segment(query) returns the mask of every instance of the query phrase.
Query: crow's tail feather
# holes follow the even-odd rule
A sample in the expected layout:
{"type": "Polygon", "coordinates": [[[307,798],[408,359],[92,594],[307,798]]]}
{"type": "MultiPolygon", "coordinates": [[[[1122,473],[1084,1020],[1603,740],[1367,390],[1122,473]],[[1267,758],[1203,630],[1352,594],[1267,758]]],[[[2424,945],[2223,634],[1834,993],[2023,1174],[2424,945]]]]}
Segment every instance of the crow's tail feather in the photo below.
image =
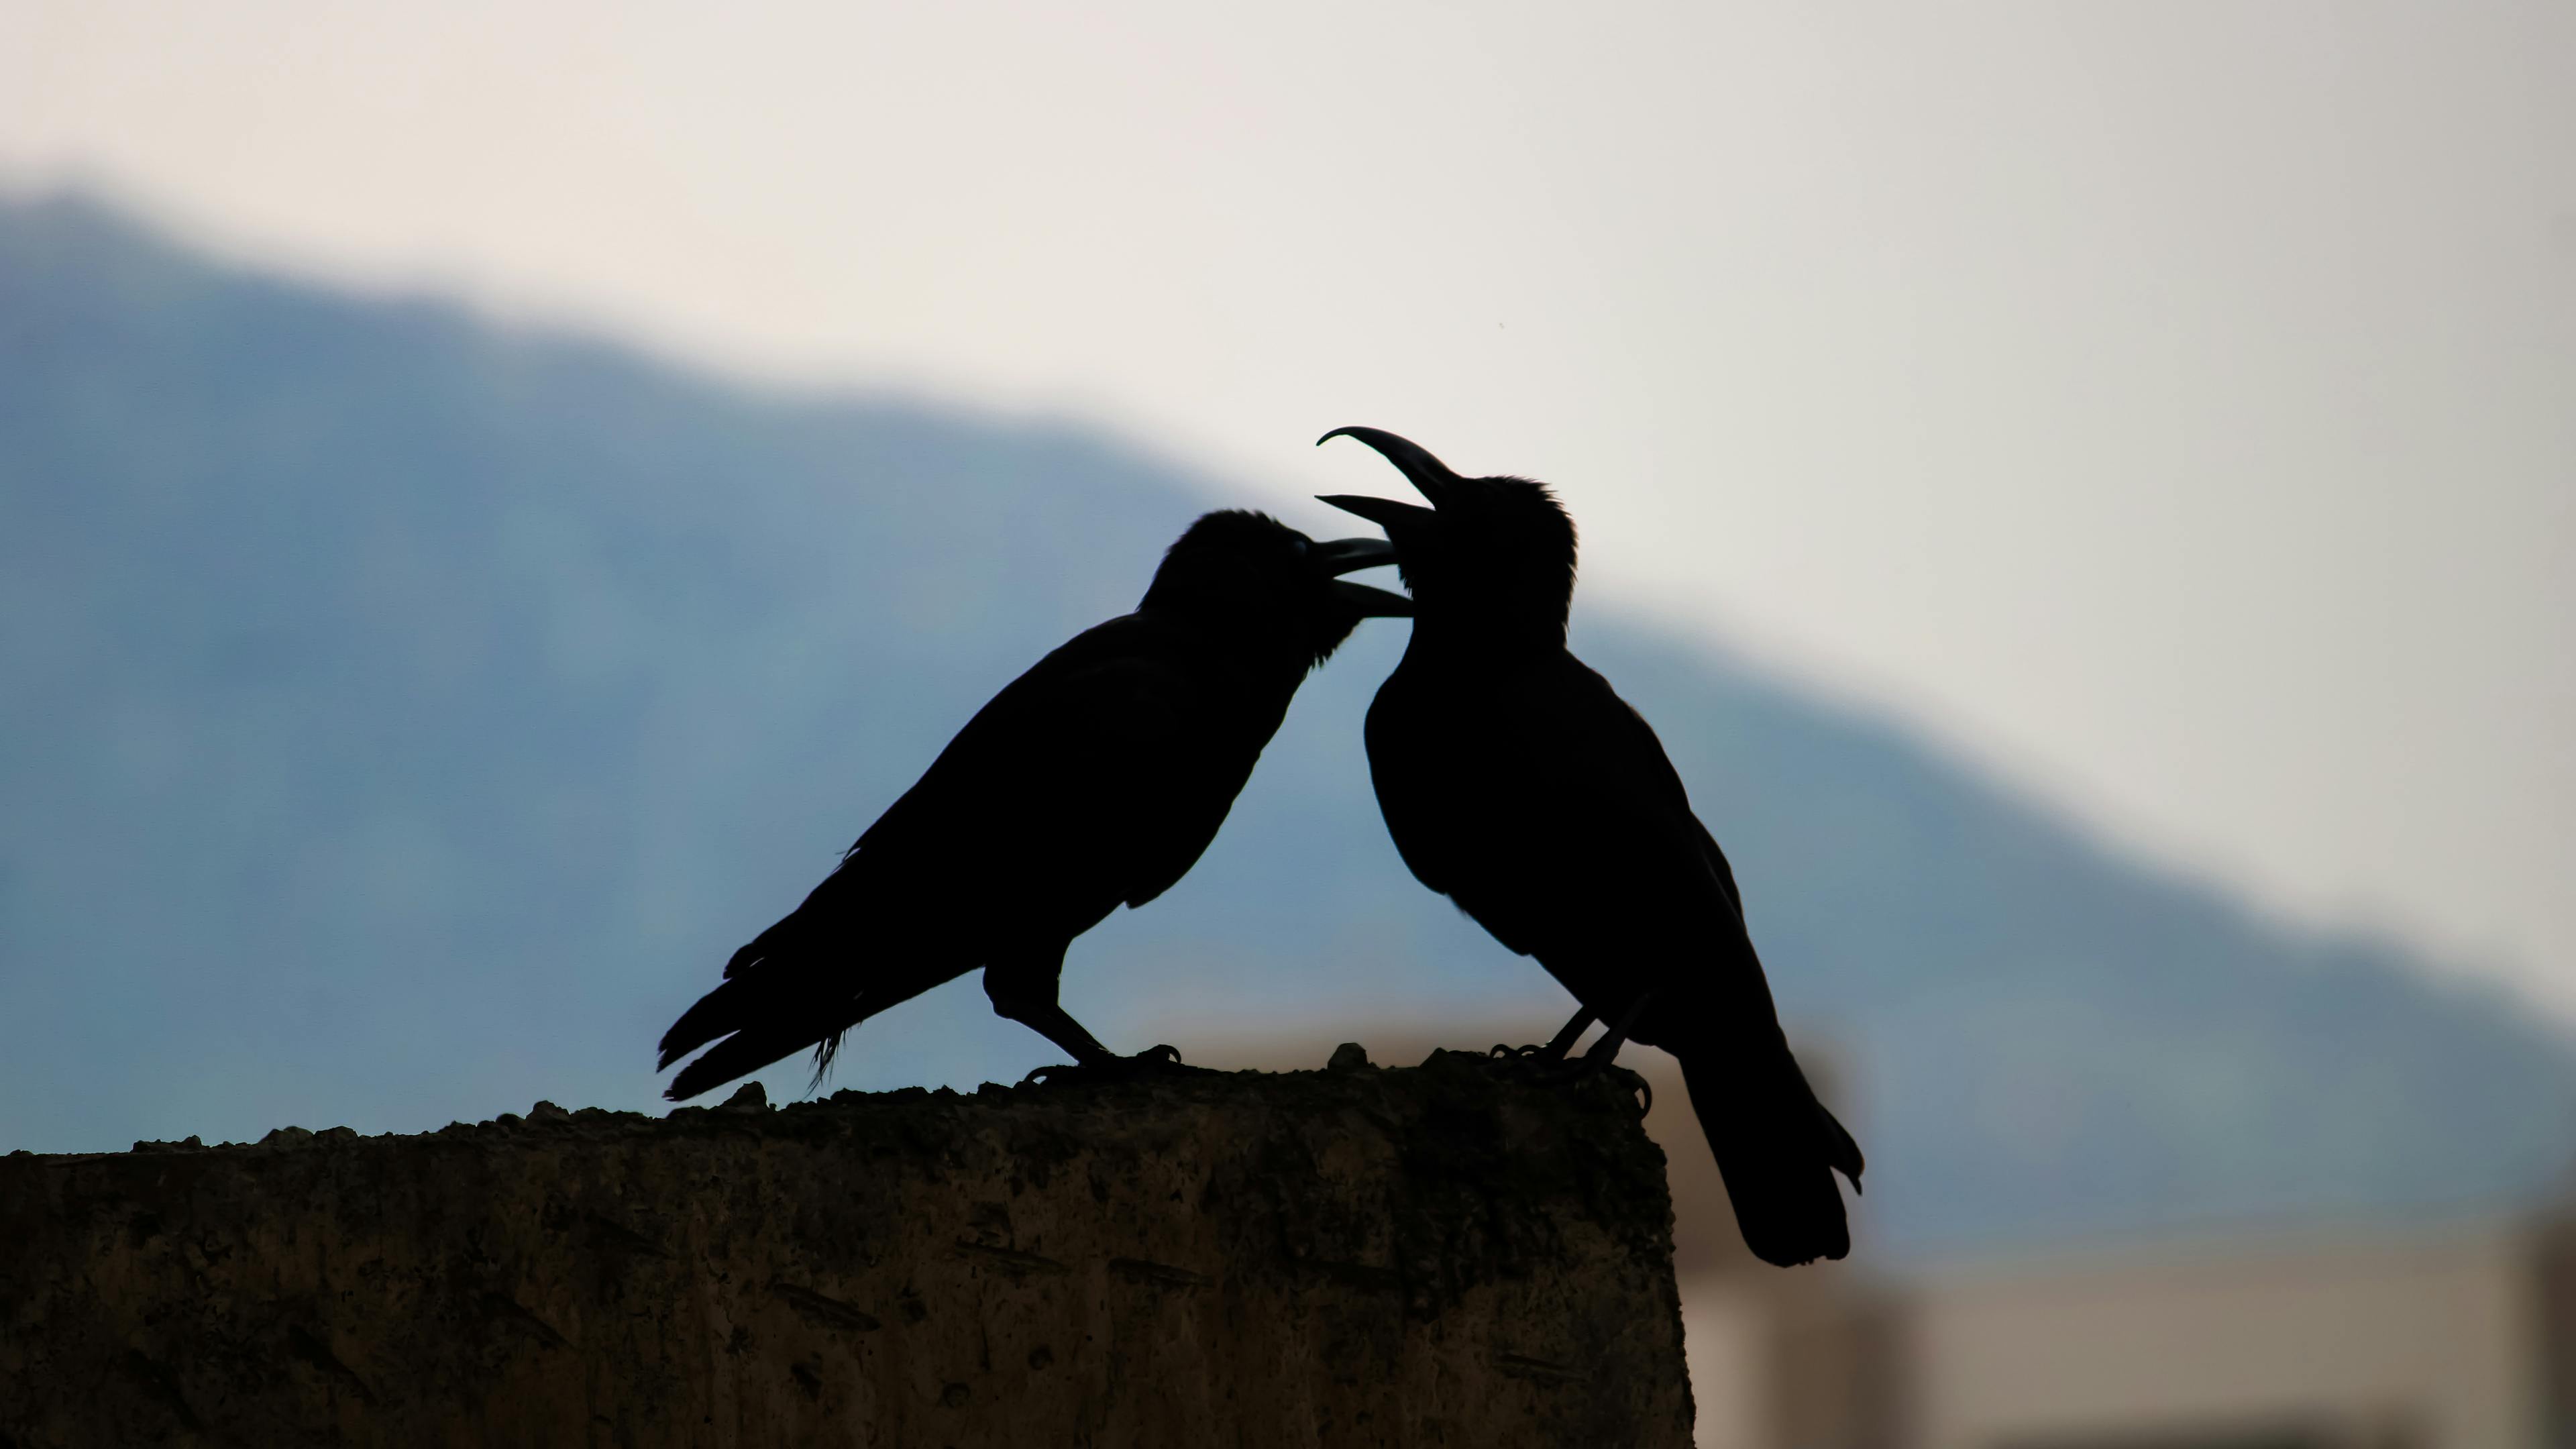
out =
{"type": "Polygon", "coordinates": [[[657,1071],[665,1069],[700,1046],[749,1025],[753,1017],[769,1015],[789,978],[798,974],[793,965],[805,952],[801,938],[808,935],[809,913],[825,894],[820,886],[803,905],[761,932],[729,957],[719,986],[698,999],[666,1032],[658,1045],[657,1071]]]}
{"type": "Polygon", "coordinates": [[[728,979],[698,1000],[665,1032],[658,1045],[657,1071],[665,1070],[695,1049],[739,1027],[749,984],[747,978],[728,979]]]}
{"type": "Polygon", "coordinates": [[[664,1093],[669,1100],[683,1101],[809,1047],[817,1048],[813,1085],[819,1086],[848,1031],[867,1018],[947,981],[979,964],[969,946],[932,938],[904,925],[902,911],[885,911],[886,883],[844,867],[815,890],[800,908],[771,926],[731,956],[722,982],[682,1014],[660,1040],[657,1071],[667,1069],[700,1047],[715,1044],[681,1070],[664,1093]]]}
{"type": "Polygon", "coordinates": [[[667,1030],[658,1045],[657,1070],[663,1070],[710,1041],[717,1044],[682,1070],[664,1092],[667,1099],[681,1102],[820,1042],[824,1047],[817,1066],[817,1079],[844,1032],[870,1012],[853,1009],[854,982],[845,982],[837,993],[823,983],[826,950],[815,934],[812,913],[836,881],[829,877],[800,908],[767,928],[728,959],[722,983],[699,999],[667,1030]]]}
{"type": "Polygon", "coordinates": [[[776,1062],[817,1042],[822,1034],[811,1026],[790,1025],[786,1026],[756,1026],[733,1033],[683,1068],[674,1078],[663,1095],[670,1101],[682,1102],[776,1062]]]}
{"type": "Polygon", "coordinates": [[[1849,1250],[1848,1222],[1834,1173],[1840,1171],[1858,1192],[1864,1162],[1856,1142],[1816,1097],[1785,1046],[1775,1053],[1704,1050],[1679,1054],[1688,1091],[1726,1185],[1745,1241],[1756,1256],[1779,1267],[1845,1257],[1849,1250]]]}

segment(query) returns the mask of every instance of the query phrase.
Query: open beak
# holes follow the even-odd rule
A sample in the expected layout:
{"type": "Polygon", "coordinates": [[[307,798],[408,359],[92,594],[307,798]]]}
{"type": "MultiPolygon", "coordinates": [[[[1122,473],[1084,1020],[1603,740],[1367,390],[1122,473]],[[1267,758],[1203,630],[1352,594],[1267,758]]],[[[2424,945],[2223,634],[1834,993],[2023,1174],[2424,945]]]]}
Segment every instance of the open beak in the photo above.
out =
{"type": "Polygon", "coordinates": [[[1398,562],[1396,550],[1388,541],[1376,538],[1351,538],[1313,544],[1309,558],[1327,574],[1335,576],[1398,562]]]}
{"type": "Polygon", "coordinates": [[[1352,437],[1368,445],[1390,461],[1435,508],[1441,505],[1458,475],[1425,449],[1403,437],[1372,427],[1352,426],[1334,429],[1317,440],[1317,446],[1339,436],[1352,437]]]}
{"type": "Polygon", "coordinates": [[[1318,501],[1376,523],[1386,530],[1391,540],[1401,533],[1418,532],[1434,522],[1438,516],[1433,509],[1396,500],[1354,495],[1317,495],[1318,501]]]}
{"type": "Polygon", "coordinates": [[[1317,500],[1380,525],[1399,552],[1408,538],[1420,540],[1437,525],[1437,509],[1450,494],[1458,476],[1425,449],[1397,435],[1370,427],[1337,428],[1318,439],[1318,446],[1339,436],[1350,436],[1372,447],[1396,466],[1432,506],[1428,508],[1395,500],[1353,495],[1319,495],[1317,500]]]}
{"type": "Polygon", "coordinates": [[[1415,615],[1414,601],[1404,595],[1347,580],[1335,579],[1330,586],[1332,593],[1340,600],[1356,610],[1361,617],[1386,617],[1409,618],[1415,615]]]}
{"type": "MultiPolygon", "coordinates": [[[[1338,575],[1397,563],[1397,552],[1393,544],[1380,538],[1350,538],[1314,544],[1309,557],[1329,575],[1338,575]]],[[[1414,611],[1411,599],[1402,595],[1336,577],[1329,587],[1336,598],[1356,610],[1361,617],[1411,617],[1414,611]]]]}

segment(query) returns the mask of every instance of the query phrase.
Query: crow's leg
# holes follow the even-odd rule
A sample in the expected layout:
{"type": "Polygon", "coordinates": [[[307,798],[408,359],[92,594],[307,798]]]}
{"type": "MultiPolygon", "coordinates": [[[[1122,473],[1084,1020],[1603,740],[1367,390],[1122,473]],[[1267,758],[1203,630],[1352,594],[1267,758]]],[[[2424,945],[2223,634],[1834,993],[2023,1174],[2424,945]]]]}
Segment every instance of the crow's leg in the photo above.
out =
{"type": "Polygon", "coordinates": [[[1572,1046],[1596,1018],[1588,1009],[1578,1013],[1547,1046],[1512,1049],[1497,1046],[1494,1054],[1505,1058],[1530,1061],[1538,1067],[1544,1078],[1571,1083],[1614,1072],[1643,1094],[1650,1108],[1653,1094],[1641,1076],[1615,1066],[1615,1058],[1652,997],[1650,993],[1640,993],[1623,1007],[1606,1032],[1579,1060],[1566,1060],[1572,1046]]]}
{"type": "Polygon", "coordinates": [[[995,957],[985,966],[984,985],[996,1013],[1034,1029],[1072,1057],[1077,1065],[1098,1065],[1119,1059],[1058,1004],[1058,986],[1066,943],[1057,943],[1053,947],[995,957]]]}
{"type": "Polygon", "coordinates": [[[1587,1007],[1578,1011],[1545,1046],[1510,1047],[1498,1043],[1488,1055],[1525,1060],[1542,1063],[1562,1062],[1582,1034],[1597,1019],[1587,1007]]]}
{"type": "Polygon", "coordinates": [[[1588,1049],[1583,1059],[1586,1070],[1595,1070],[1612,1065],[1619,1051],[1628,1039],[1628,1035],[1652,997],[1652,992],[1641,992],[1621,1013],[1605,1034],[1588,1049]]]}
{"type": "Polygon", "coordinates": [[[1053,1065],[1035,1068],[1024,1080],[1035,1081],[1076,1076],[1099,1077],[1198,1072],[1204,1070],[1183,1065],[1176,1047],[1158,1045],[1131,1057],[1112,1052],[1058,1004],[1058,989],[1063,955],[1068,941],[1045,950],[996,956],[985,968],[984,983],[997,1014],[1035,1029],[1075,1059],[1071,1066],[1053,1065]]]}
{"type": "Polygon", "coordinates": [[[1642,1094],[1641,1115],[1651,1110],[1653,1099],[1652,1088],[1640,1074],[1615,1066],[1615,1058],[1652,996],[1652,992],[1641,992],[1620,1014],[1601,1038],[1588,1049],[1581,1061],[1570,1066],[1570,1075],[1577,1077],[1593,1077],[1615,1072],[1634,1091],[1642,1094]]]}

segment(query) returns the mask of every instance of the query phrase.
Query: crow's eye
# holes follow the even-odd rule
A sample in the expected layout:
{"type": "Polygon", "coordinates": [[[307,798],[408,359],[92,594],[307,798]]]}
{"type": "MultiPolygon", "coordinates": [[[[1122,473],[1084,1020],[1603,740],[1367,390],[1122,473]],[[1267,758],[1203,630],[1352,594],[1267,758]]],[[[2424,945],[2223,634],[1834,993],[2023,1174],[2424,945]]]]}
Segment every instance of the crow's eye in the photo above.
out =
{"type": "Polygon", "coordinates": [[[1304,537],[1298,536],[1291,539],[1290,544],[1293,555],[1302,560],[1309,552],[1311,548],[1311,541],[1304,537]]]}

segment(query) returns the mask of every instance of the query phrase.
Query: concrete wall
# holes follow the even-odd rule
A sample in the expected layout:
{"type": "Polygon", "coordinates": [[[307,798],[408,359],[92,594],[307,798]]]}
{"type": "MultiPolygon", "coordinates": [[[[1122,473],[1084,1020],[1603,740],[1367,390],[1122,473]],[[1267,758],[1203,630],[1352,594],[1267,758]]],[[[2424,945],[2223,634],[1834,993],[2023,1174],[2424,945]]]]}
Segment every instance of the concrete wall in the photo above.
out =
{"type": "Polygon", "coordinates": [[[514,1118],[425,1136],[0,1160],[0,1442],[18,1449],[71,1444],[996,1445],[1202,1446],[1688,1444],[1692,1410],[1683,1364],[1662,1161],[1613,1083],[1554,1089],[1467,1057],[1438,1057],[1420,1069],[1213,1075],[1143,1085],[855,1095],[778,1111],[514,1118]]]}

